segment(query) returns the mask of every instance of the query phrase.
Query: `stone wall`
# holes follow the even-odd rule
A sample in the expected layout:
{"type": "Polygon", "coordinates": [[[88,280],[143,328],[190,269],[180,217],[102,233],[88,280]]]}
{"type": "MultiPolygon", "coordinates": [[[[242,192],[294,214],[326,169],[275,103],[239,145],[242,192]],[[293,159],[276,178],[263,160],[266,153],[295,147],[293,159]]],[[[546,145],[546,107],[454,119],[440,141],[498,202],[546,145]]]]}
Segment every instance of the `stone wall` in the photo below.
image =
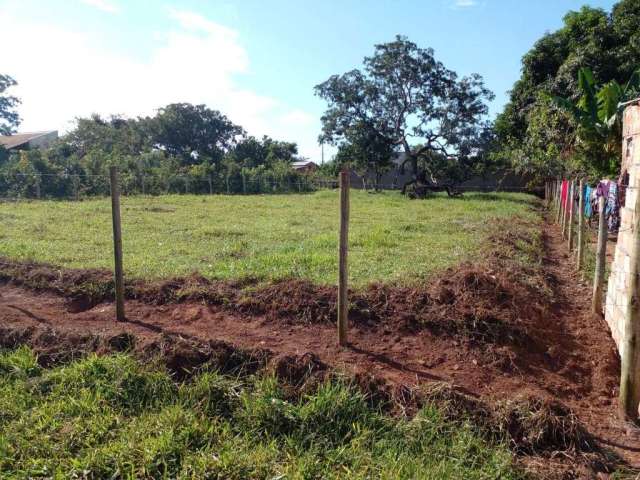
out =
{"type": "Polygon", "coordinates": [[[634,213],[633,209],[640,184],[640,105],[631,105],[625,109],[623,119],[623,135],[621,177],[627,172],[629,187],[626,192],[626,197],[620,211],[621,222],[616,245],[614,259],[611,265],[605,304],[605,318],[611,330],[611,334],[617,345],[620,352],[624,314],[629,304],[630,298],[629,286],[630,260],[629,254],[634,235],[631,230],[634,213]]]}

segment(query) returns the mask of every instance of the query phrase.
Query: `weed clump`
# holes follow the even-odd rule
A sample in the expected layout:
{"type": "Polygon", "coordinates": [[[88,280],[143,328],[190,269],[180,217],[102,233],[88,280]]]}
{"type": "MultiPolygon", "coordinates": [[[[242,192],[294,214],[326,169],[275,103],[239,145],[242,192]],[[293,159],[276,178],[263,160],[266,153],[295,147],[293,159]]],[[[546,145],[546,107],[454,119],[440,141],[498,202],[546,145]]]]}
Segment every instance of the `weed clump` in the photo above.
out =
{"type": "Polygon", "coordinates": [[[95,356],[44,369],[30,350],[24,348],[0,353],[0,477],[114,478],[125,476],[140,478],[344,478],[345,474],[352,478],[491,478],[522,479],[505,444],[481,438],[471,427],[449,421],[435,409],[427,407],[412,420],[385,415],[355,385],[336,378],[323,380],[315,390],[290,400],[275,375],[234,376],[200,369],[180,384],[162,367],[141,364],[124,354],[99,357],[95,356]]]}

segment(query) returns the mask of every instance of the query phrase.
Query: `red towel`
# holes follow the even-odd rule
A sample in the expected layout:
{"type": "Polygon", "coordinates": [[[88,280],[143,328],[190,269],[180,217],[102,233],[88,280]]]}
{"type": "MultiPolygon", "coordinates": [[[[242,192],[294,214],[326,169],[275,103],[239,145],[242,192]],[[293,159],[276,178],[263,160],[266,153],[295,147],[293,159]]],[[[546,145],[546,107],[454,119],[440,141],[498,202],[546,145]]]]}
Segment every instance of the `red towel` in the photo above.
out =
{"type": "Polygon", "coordinates": [[[569,184],[567,180],[563,180],[562,182],[561,191],[561,203],[563,207],[563,209],[566,209],[567,205],[568,189],[569,184]]]}

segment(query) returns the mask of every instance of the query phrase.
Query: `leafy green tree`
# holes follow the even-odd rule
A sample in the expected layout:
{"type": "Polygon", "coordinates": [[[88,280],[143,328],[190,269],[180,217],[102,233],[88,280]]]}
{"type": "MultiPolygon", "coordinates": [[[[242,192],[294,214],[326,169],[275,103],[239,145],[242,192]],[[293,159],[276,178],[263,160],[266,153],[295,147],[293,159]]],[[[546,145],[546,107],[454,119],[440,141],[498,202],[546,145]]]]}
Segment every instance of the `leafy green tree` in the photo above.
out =
{"type": "Polygon", "coordinates": [[[253,136],[249,136],[240,140],[229,150],[228,154],[232,160],[245,168],[253,168],[262,165],[269,165],[277,161],[292,162],[296,157],[298,152],[296,143],[275,140],[265,135],[260,141],[253,136]]]}
{"type": "Polygon", "coordinates": [[[16,97],[5,93],[10,87],[17,85],[17,83],[11,76],[0,74],[0,135],[9,135],[13,133],[20,123],[20,118],[16,110],[17,106],[20,104],[20,100],[16,97]]]}
{"type": "Polygon", "coordinates": [[[92,151],[103,153],[114,153],[122,155],[138,155],[143,152],[149,150],[152,144],[151,133],[147,127],[146,122],[117,116],[113,116],[108,119],[104,119],[99,115],[95,114],[88,118],[77,118],[75,128],[66,135],[64,142],[76,153],[81,157],[92,151]]]}
{"type": "Polygon", "coordinates": [[[545,93],[569,99],[576,104],[583,94],[578,78],[579,70],[587,66],[602,83],[614,81],[621,85],[628,81],[638,66],[640,55],[640,0],[622,0],[615,5],[610,13],[602,9],[585,6],[578,11],[570,11],[564,17],[563,25],[559,30],[545,34],[522,59],[522,73],[510,92],[510,98],[503,111],[496,119],[495,126],[499,147],[494,152],[494,158],[512,166],[517,171],[541,177],[576,170],[595,172],[607,170],[606,163],[602,156],[590,157],[583,147],[585,142],[577,138],[580,123],[575,116],[565,110],[558,110],[557,105],[545,93]]]}
{"type": "Polygon", "coordinates": [[[576,133],[577,146],[586,157],[591,159],[590,163],[597,174],[608,174],[616,172],[621,153],[621,141],[622,129],[621,106],[626,102],[637,96],[640,92],[640,70],[635,71],[627,84],[623,87],[614,79],[604,85],[598,86],[590,69],[584,68],[578,71],[578,86],[582,94],[576,103],[572,99],[555,96],[551,96],[552,101],[571,116],[577,126],[576,133]]]}
{"type": "Polygon", "coordinates": [[[76,119],[75,128],[48,148],[12,154],[0,151],[0,195],[24,196],[67,197],[75,198],[76,193],[82,195],[109,195],[108,166],[115,165],[120,168],[122,189],[126,194],[135,193],[157,194],[166,193],[224,193],[255,193],[305,191],[313,187],[308,177],[291,169],[291,162],[297,158],[297,147],[295,143],[272,139],[266,136],[259,140],[252,137],[238,137],[243,133],[242,129],[228,121],[224,115],[205,107],[186,104],[174,104],[161,109],[155,117],[129,119],[116,116],[105,118],[98,115],[76,119]],[[45,183],[38,185],[39,174],[47,174],[45,183]]]}
{"type": "Polygon", "coordinates": [[[156,116],[147,120],[151,131],[154,144],[169,153],[182,159],[182,165],[198,164],[198,156],[203,156],[215,163],[219,162],[227,151],[235,144],[236,138],[245,132],[242,128],[234,124],[224,115],[218,111],[210,109],[205,105],[194,105],[186,103],[176,103],[160,108],[156,116]]]}
{"type": "Polygon", "coordinates": [[[481,147],[483,134],[489,127],[486,117],[488,110],[485,101],[493,98],[493,94],[485,88],[482,78],[476,74],[461,78],[434,58],[433,50],[420,48],[402,36],[397,36],[394,42],[376,45],[373,57],[365,57],[363,71],[356,69],[341,75],[335,75],[315,87],[316,94],[328,102],[328,108],[322,118],[323,127],[321,137],[325,141],[339,145],[359,136],[378,136],[380,141],[404,152],[407,164],[411,165],[413,180],[406,185],[426,182],[438,185],[443,181],[440,171],[429,168],[430,162],[419,161],[438,152],[455,162],[471,161],[481,147]],[[419,149],[411,145],[420,141],[419,149]]]}
{"type": "Polygon", "coordinates": [[[336,156],[336,161],[339,166],[347,165],[352,168],[359,174],[364,177],[369,174],[374,174],[374,189],[379,191],[382,176],[384,172],[390,170],[393,164],[393,158],[395,154],[394,147],[388,139],[377,134],[375,130],[360,126],[353,129],[352,133],[340,144],[336,156]]]}

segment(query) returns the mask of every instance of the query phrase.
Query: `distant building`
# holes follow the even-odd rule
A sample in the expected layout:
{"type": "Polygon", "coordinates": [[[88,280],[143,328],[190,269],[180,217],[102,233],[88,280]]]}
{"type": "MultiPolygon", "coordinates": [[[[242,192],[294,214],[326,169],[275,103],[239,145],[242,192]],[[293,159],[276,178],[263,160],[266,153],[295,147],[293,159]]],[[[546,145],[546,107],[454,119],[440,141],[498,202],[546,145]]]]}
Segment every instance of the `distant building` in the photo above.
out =
{"type": "Polygon", "coordinates": [[[7,150],[29,150],[39,148],[46,148],[52,144],[58,137],[58,132],[54,130],[50,131],[30,132],[24,133],[20,133],[12,135],[0,136],[0,144],[7,150]]]}
{"type": "Polygon", "coordinates": [[[319,167],[316,163],[306,160],[301,161],[297,161],[292,163],[292,168],[297,171],[303,173],[310,173],[315,171],[319,167]]]}

